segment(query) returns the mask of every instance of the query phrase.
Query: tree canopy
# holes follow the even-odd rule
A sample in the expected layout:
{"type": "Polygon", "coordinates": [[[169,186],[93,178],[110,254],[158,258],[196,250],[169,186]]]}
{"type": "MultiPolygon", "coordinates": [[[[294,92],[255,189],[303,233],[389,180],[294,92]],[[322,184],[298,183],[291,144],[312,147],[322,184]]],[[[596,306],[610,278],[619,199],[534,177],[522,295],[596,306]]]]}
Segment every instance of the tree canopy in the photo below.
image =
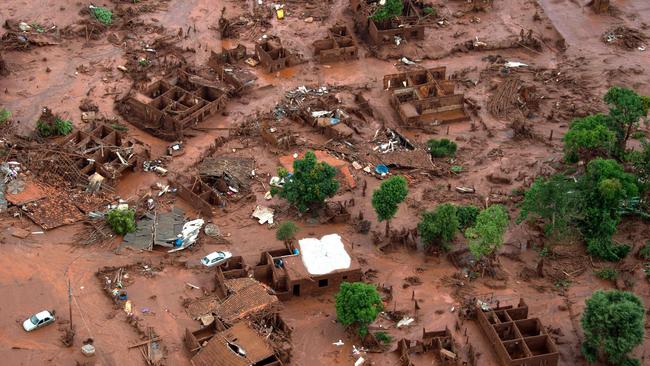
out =
{"type": "Polygon", "coordinates": [[[375,286],[359,282],[351,283],[345,282],[341,284],[340,289],[336,296],[336,308],[337,320],[342,324],[346,326],[356,326],[361,337],[365,336],[368,331],[368,325],[372,323],[383,308],[383,304],[375,286]]]}
{"type": "Polygon", "coordinates": [[[391,220],[397,212],[399,204],[404,201],[408,193],[408,185],[406,179],[401,176],[393,176],[382,182],[379,188],[373,192],[372,201],[372,205],[375,210],[379,221],[391,220]]]}
{"type": "Polygon", "coordinates": [[[581,323],[586,339],[582,346],[582,352],[588,361],[592,363],[598,361],[599,355],[603,355],[605,359],[601,360],[611,365],[622,365],[627,366],[640,365],[639,360],[629,358],[627,354],[643,341],[644,335],[644,308],[640,299],[632,293],[621,291],[613,290],[611,291],[596,291],[586,302],[586,308],[581,319],[581,323]]]}
{"type": "Polygon", "coordinates": [[[647,115],[648,110],[645,104],[644,98],[632,90],[625,88],[613,87],[604,95],[604,100],[609,106],[609,124],[611,129],[616,133],[620,151],[621,153],[625,150],[627,142],[632,133],[639,126],[640,118],[647,115]]]}
{"type": "Polygon", "coordinates": [[[283,188],[276,188],[272,189],[272,193],[278,195],[297,207],[300,211],[304,212],[311,207],[322,205],[325,199],[335,195],[339,187],[339,182],[335,179],[336,173],[336,169],[324,162],[318,162],[315,155],[312,151],[307,151],[302,159],[298,159],[293,162],[293,174],[289,175],[285,170],[279,170],[280,177],[286,179],[283,188]]]}
{"type": "Polygon", "coordinates": [[[445,250],[449,250],[449,244],[453,239],[459,227],[459,222],[457,214],[457,208],[451,204],[447,203],[439,205],[434,211],[424,212],[420,221],[417,226],[418,232],[423,242],[426,246],[430,246],[436,244],[445,250]]]}
{"type": "Polygon", "coordinates": [[[469,245],[470,252],[474,255],[477,260],[484,256],[490,256],[500,248],[503,242],[503,237],[509,222],[508,214],[505,208],[501,205],[493,205],[481,211],[477,217],[475,225],[466,230],[466,237],[470,238],[469,245]]]}
{"type": "Polygon", "coordinates": [[[608,126],[609,117],[602,114],[597,114],[573,120],[568,130],[563,139],[564,145],[565,159],[567,162],[574,163],[580,160],[590,160],[595,157],[609,157],[617,146],[617,140],[616,135],[608,126]]]}

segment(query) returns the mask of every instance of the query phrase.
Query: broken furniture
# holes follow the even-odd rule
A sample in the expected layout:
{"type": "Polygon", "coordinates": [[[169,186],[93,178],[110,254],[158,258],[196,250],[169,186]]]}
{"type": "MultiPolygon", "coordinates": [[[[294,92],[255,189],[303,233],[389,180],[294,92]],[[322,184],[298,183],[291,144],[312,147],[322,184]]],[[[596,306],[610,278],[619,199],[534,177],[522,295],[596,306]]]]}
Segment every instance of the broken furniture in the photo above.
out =
{"type": "Polygon", "coordinates": [[[225,88],[216,83],[207,82],[201,78],[179,72],[175,76],[155,82],[147,88],[145,92],[127,96],[118,102],[118,109],[124,118],[139,128],[147,131],[156,136],[168,141],[183,140],[185,130],[199,123],[207,117],[224,109],[226,105],[227,97],[225,88]]]}
{"type": "Polygon", "coordinates": [[[328,36],[324,39],[318,40],[313,43],[314,53],[320,63],[324,63],[355,59],[358,59],[358,46],[347,26],[343,25],[336,25],[328,29],[328,36]]]}
{"type": "Polygon", "coordinates": [[[260,62],[265,68],[268,73],[272,73],[288,67],[294,66],[302,62],[298,55],[294,55],[290,51],[283,47],[282,43],[279,37],[266,37],[266,36],[256,43],[255,50],[256,55],[260,62]]]}
{"type": "Polygon", "coordinates": [[[299,248],[291,248],[268,251],[261,254],[260,262],[254,269],[255,278],[270,285],[280,300],[288,300],[293,297],[321,293],[333,288],[338,288],[342,282],[353,282],[361,280],[361,268],[357,261],[348,254],[340,236],[336,234],[329,234],[320,239],[311,238],[301,239],[299,243],[299,248]]]}
{"type": "Polygon", "coordinates": [[[424,32],[426,25],[431,22],[422,16],[422,9],[418,6],[418,2],[413,0],[403,0],[404,8],[402,16],[392,18],[379,21],[370,18],[379,6],[380,0],[350,0],[350,6],[352,10],[354,18],[356,31],[363,37],[367,39],[372,45],[395,44],[399,45],[402,41],[411,40],[420,40],[424,39],[424,32]]]}
{"type": "Polygon", "coordinates": [[[471,119],[464,109],[464,94],[455,94],[455,81],[445,79],[446,67],[439,67],[386,75],[383,80],[384,89],[390,91],[391,103],[398,114],[404,127],[428,129],[443,122],[457,122],[471,119]]]}
{"type": "Polygon", "coordinates": [[[559,362],[559,351],[546,329],[538,318],[528,318],[528,307],[522,298],[519,303],[516,307],[511,305],[507,306],[496,306],[491,309],[487,303],[477,301],[476,308],[477,319],[484,334],[491,343],[502,366],[557,366],[559,362]]]}

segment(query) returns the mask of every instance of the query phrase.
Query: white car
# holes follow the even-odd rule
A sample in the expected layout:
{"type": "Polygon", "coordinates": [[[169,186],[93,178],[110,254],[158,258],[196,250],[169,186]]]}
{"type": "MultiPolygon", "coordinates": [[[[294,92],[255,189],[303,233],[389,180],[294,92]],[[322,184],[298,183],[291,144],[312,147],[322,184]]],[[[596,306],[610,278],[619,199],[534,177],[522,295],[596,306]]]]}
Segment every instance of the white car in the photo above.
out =
{"type": "Polygon", "coordinates": [[[50,311],[44,310],[32,316],[23,322],[23,326],[24,330],[28,332],[45,326],[54,322],[55,320],[54,315],[50,311]]]}
{"type": "Polygon", "coordinates": [[[228,259],[232,257],[231,253],[227,251],[219,251],[217,252],[213,252],[209,254],[201,259],[201,263],[207,267],[211,267],[217,265],[225,263],[228,259]]]}

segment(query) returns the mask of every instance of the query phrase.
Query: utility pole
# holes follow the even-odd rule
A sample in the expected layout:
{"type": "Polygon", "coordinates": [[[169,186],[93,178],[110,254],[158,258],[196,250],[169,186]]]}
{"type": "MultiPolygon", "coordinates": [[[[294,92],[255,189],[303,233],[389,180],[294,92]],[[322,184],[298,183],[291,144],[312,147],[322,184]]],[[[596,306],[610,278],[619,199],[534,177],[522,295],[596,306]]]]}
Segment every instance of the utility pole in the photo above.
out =
{"type": "Polygon", "coordinates": [[[68,291],[69,309],[69,313],[70,331],[74,330],[73,329],[72,312],[72,292],[71,287],[70,280],[68,277],[68,291]]]}

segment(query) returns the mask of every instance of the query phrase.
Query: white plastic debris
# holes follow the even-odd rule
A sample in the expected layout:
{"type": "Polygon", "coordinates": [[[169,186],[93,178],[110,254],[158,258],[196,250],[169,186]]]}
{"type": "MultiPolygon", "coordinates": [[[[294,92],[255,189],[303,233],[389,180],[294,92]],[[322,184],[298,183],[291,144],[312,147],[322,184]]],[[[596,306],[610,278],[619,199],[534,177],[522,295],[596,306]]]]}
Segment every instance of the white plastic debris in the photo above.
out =
{"type": "Polygon", "coordinates": [[[417,64],[415,62],[410,60],[406,57],[402,57],[401,60],[401,62],[407,65],[413,65],[417,64]]]}
{"type": "Polygon", "coordinates": [[[274,210],[268,207],[257,205],[252,215],[253,218],[257,218],[259,224],[264,224],[268,222],[268,224],[273,224],[274,216],[274,210]]]}
{"type": "Polygon", "coordinates": [[[403,317],[397,324],[396,327],[399,328],[406,326],[408,326],[414,322],[414,318],[407,317],[403,317]]]}
{"type": "Polygon", "coordinates": [[[336,346],[340,346],[344,345],[344,342],[341,342],[343,341],[339,339],[337,342],[331,343],[336,346]]]}
{"type": "Polygon", "coordinates": [[[509,61],[505,63],[504,66],[508,68],[512,68],[525,67],[529,65],[519,62],[513,61],[509,61]]]}
{"type": "Polygon", "coordinates": [[[25,32],[31,29],[31,26],[24,22],[20,22],[19,25],[19,29],[24,32],[25,32]]]}
{"type": "Polygon", "coordinates": [[[354,365],[355,366],[360,366],[364,364],[365,360],[363,357],[361,357],[357,359],[354,365]]]}

